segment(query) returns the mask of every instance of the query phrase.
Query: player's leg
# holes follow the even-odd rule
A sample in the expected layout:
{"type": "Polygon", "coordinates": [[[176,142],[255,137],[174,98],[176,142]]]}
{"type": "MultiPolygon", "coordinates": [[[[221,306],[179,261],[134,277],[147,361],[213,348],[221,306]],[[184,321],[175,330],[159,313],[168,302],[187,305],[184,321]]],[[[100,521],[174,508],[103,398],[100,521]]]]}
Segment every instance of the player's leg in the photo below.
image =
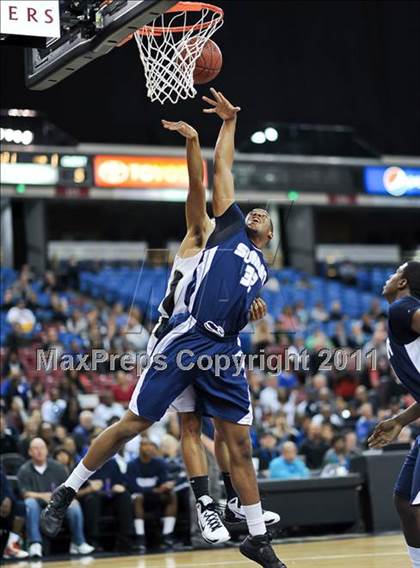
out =
{"type": "MultiPolygon", "coordinates": [[[[224,526],[216,509],[215,503],[209,494],[208,466],[206,454],[201,437],[202,432],[201,427],[202,425],[201,416],[188,410],[188,404],[185,404],[185,398],[183,404],[175,401],[178,410],[184,410],[180,412],[181,426],[181,443],[183,459],[193,492],[196,500],[197,508],[198,523],[203,537],[207,542],[214,544],[218,544],[229,541],[230,537],[229,533],[224,526]]],[[[192,406],[195,407],[195,400],[192,406]]]]}
{"type": "Polygon", "coordinates": [[[396,484],[394,496],[394,502],[398,513],[411,560],[413,568],[420,568],[420,436],[419,436],[405,461],[396,484]]]}
{"type": "Polygon", "coordinates": [[[215,367],[195,376],[194,384],[204,413],[214,417],[216,427],[222,435],[228,447],[230,460],[230,470],[233,484],[240,497],[250,534],[240,546],[241,553],[263,566],[274,568],[285,568],[284,564],[279,560],[270,544],[264,520],[256,475],[252,459],[252,446],[249,431],[249,427],[252,422],[252,407],[244,367],[238,368],[238,344],[234,341],[222,345],[210,339],[202,352],[213,358],[214,365],[219,364],[219,371],[215,373],[215,367]],[[223,354],[224,362],[231,360],[227,367],[221,367],[223,354]]]}
{"type": "Polygon", "coordinates": [[[274,568],[286,568],[284,564],[279,560],[270,544],[264,519],[256,475],[252,460],[252,447],[248,425],[234,423],[215,417],[215,422],[228,446],[231,468],[232,481],[240,497],[250,536],[244,540],[240,546],[241,553],[247,557],[263,566],[268,566],[274,568]]]}
{"type": "MultiPolygon", "coordinates": [[[[215,434],[215,453],[218,464],[221,471],[227,497],[227,501],[223,519],[223,522],[230,532],[246,530],[246,518],[244,509],[243,509],[239,495],[234,486],[231,473],[231,466],[228,447],[222,434],[216,427],[215,434]]],[[[263,517],[266,527],[275,527],[280,521],[280,515],[271,511],[263,510],[263,517]]]]}

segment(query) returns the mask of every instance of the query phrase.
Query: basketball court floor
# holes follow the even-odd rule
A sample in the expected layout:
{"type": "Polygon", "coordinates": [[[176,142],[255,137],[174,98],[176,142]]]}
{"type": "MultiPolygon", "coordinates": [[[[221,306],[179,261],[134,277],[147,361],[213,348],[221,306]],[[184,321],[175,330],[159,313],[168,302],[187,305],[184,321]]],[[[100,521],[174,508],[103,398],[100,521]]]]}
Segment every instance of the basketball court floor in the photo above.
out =
{"type": "MultiPolygon", "coordinates": [[[[390,536],[367,537],[338,540],[322,540],[283,544],[275,547],[281,559],[287,564],[289,568],[411,568],[402,536],[394,535],[390,536]]],[[[182,568],[244,568],[258,565],[243,557],[236,548],[224,548],[199,551],[152,555],[139,557],[134,556],[102,559],[84,558],[60,562],[50,562],[44,564],[48,568],[74,568],[78,567],[101,568],[182,568]]],[[[33,563],[21,562],[14,564],[8,564],[9,567],[18,568],[30,567],[37,568],[42,566],[41,562],[33,563]]]]}

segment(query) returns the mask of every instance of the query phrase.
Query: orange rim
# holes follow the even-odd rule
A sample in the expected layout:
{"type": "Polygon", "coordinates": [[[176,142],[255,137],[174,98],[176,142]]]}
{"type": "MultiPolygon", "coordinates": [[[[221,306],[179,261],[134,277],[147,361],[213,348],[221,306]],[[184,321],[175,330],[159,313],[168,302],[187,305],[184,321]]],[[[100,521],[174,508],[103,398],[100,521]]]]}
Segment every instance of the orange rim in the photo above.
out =
{"type": "MultiPolygon", "coordinates": [[[[214,24],[215,20],[214,19],[210,21],[183,26],[179,26],[173,27],[169,26],[155,27],[147,25],[140,28],[136,33],[143,35],[150,35],[159,36],[166,32],[171,32],[180,33],[195,30],[199,31],[207,28],[214,24]]],[[[199,2],[178,2],[177,4],[168,9],[165,13],[188,12],[198,12],[206,9],[218,15],[217,21],[223,18],[224,14],[223,9],[217,6],[211,4],[199,2]]],[[[130,34],[119,43],[118,47],[123,45],[132,38],[134,34],[130,34]]]]}

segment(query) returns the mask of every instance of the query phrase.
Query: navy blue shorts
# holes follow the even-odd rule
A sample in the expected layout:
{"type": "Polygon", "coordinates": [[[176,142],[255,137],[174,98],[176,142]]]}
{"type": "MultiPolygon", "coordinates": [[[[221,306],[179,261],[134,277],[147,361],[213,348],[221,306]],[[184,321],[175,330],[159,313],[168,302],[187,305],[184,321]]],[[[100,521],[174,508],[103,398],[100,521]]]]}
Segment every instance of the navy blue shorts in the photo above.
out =
{"type": "Polygon", "coordinates": [[[407,456],[403,465],[395,486],[395,493],[405,498],[413,505],[420,505],[420,436],[418,436],[411,450],[407,456]]]}
{"type": "Polygon", "coordinates": [[[136,407],[131,409],[138,415],[152,421],[160,420],[174,400],[191,384],[195,389],[197,405],[196,410],[207,416],[216,417],[236,423],[250,425],[252,421],[252,410],[249,389],[245,374],[243,362],[240,357],[242,353],[238,338],[233,338],[222,341],[213,338],[211,332],[205,333],[199,329],[193,317],[188,315],[172,325],[156,345],[153,352],[153,362],[142,372],[136,400],[132,401],[136,407]]]}

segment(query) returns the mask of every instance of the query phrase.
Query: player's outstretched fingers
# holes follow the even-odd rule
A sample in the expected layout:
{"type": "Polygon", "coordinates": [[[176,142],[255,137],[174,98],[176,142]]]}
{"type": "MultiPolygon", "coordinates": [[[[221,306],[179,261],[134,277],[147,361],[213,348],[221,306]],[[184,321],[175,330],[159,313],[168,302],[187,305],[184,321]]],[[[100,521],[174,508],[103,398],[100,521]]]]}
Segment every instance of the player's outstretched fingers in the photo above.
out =
{"type": "Polygon", "coordinates": [[[206,96],[202,96],[202,99],[208,103],[215,106],[218,104],[217,101],[214,100],[206,96]]]}

